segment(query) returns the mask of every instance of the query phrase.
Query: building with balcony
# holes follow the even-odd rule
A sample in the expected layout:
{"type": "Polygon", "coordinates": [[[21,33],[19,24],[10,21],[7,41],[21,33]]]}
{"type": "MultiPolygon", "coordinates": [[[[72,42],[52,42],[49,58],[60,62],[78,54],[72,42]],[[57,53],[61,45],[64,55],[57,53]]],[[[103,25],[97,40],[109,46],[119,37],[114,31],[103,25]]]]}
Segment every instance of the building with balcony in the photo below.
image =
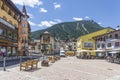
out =
{"type": "Polygon", "coordinates": [[[96,39],[95,41],[94,37],[97,36],[108,33],[112,31],[114,31],[114,29],[110,28],[104,28],[104,29],[91,33],[81,36],[77,39],[77,50],[78,54],[87,55],[92,55],[96,56],[96,52],[93,51],[96,50],[96,39]]]}
{"type": "Polygon", "coordinates": [[[20,16],[22,16],[22,14],[18,9],[13,3],[11,0],[0,0],[0,50],[8,54],[6,55],[9,56],[13,56],[17,55],[18,43],[18,31],[20,19],[19,21],[20,16]]]}
{"type": "Polygon", "coordinates": [[[95,37],[97,47],[96,45],[96,49],[99,50],[104,50],[104,54],[103,52],[98,52],[98,56],[99,54],[103,54],[103,56],[105,56],[112,55],[112,56],[116,53],[118,53],[119,52],[120,54],[120,30],[116,30],[114,31],[113,31],[109,33],[101,35],[95,37]],[[113,53],[114,53],[114,54],[110,54],[113,53]],[[106,54],[105,55],[105,53],[106,53],[106,54]]]}
{"type": "MultiPolygon", "coordinates": [[[[24,30],[19,29],[21,28],[21,25],[23,25],[23,20],[22,20],[25,16],[26,15],[22,13],[15,5],[11,0],[0,0],[0,50],[6,53],[8,57],[9,56],[14,56],[18,55],[18,50],[20,46],[18,46],[20,41],[19,41],[22,37],[20,36],[20,32],[24,30]]],[[[29,31],[26,31],[30,33],[30,29],[29,31]]],[[[28,28],[28,23],[27,26],[28,28]]]]}
{"type": "Polygon", "coordinates": [[[41,47],[40,40],[34,40],[34,42],[33,40],[29,46],[29,52],[31,53],[35,53],[40,54],[41,52],[41,47]]]}
{"type": "Polygon", "coordinates": [[[55,44],[55,36],[54,36],[47,31],[44,32],[44,33],[40,35],[40,40],[41,48],[41,52],[45,54],[43,55],[51,55],[55,54],[56,45],[55,44]]]}

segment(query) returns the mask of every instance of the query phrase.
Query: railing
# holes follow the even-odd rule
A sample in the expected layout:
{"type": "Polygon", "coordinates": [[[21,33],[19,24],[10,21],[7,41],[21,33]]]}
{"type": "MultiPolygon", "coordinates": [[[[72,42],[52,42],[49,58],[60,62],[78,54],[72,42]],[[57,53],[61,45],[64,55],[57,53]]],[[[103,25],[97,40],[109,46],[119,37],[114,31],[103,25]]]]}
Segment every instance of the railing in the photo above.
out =
{"type": "Polygon", "coordinates": [[[4,24],[13,29],[15,29],[15,26],[11,24],[7,21],[1,18],[0,17],[0,22],[4,24]]]}
{"type": "Polygon", "coordinates": [[[12,38],[10,38],[7,36],[0,35],[0,40],[8,41],[13,42],[17,42],[17,40],[12,38]]]}

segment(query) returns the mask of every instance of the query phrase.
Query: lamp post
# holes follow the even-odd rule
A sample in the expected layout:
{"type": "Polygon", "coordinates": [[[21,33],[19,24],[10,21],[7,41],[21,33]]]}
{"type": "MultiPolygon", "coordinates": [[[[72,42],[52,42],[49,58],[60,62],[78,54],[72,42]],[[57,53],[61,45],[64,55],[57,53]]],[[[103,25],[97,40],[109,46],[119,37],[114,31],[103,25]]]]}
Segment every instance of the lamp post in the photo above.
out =
{"type": "Polygon", "coordinates": [[[4,51],[3,54],[3,65],[4,69],[2,70],[6,71],[6,55],[4,51]]]}

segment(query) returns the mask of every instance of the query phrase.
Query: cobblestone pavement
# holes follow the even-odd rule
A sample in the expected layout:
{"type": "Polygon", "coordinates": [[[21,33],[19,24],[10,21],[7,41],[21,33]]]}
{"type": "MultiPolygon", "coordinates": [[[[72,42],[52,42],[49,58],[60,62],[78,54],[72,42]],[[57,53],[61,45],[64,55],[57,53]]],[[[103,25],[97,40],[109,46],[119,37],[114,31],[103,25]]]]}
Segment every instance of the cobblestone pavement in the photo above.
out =
{"type": "Polygon", "coordinates": [[[78,59],[74,57],[65,57],[67,58],[62,58],[62,59],[54,63],[50,63],[50,66],[48,67],[43,67],[39,66],[41,65],[39,62],[38,69],[34,69],[29,71],[20,71],[19,69],[19,65],[16,65],[12,67],[8,67],[7,70],[8,71],[3,71],[1,67],[0,70],[0,80],[120,80],[120,66],[119,64],[109,63],[104,60],[86,60],[78,59]]]}

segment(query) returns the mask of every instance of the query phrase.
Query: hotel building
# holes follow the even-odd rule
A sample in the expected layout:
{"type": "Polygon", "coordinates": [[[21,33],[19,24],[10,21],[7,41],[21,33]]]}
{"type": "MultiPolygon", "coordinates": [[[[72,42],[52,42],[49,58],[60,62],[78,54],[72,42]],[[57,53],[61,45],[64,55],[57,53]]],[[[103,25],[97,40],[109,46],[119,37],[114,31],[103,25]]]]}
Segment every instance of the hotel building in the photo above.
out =
{"type": "Polygon", "coordinates": [[[94,37],[108,33],[112,31],[114,31],[114,29],[110,28],[104,28],[104,29],[91,33],[81,36],[77,39],[77,51],[79,56],[79,54],[86,55],[91,55],[96,56],[96,52],[93,51],[96,50],[96,39],[95,41],[94,37]]]}
{"type": "Polygon", "coordinates": [[[109,33],[101,35],[95,37],[96,41],[96,46],[97,44],[96,49],[98,50],[102,50],[105,52],[98,52],[97,55],[100,56],[107,56],[111,55],[112,56],[117,53],[120,53],[120,30],[116,30],[114,31],[113,31],[109,33]],[[112,55],[112,53],[113,53],[113,54],[112,55]]]}
{"type": "Polygon", "coordinates": [[[18,46],[19,41],[20,37],[20,35],[21,34],[17,33],[21,31],[20,28],[23,23],[21,19],[23,17],[25,17],[23,13],[19,11],[19,10],[11,0],[0,0],[0,51],[2,51],[6,53],[8,57],[9,56],[14,56],[18,55],[18,50],[20,46],[18,46]]]}

